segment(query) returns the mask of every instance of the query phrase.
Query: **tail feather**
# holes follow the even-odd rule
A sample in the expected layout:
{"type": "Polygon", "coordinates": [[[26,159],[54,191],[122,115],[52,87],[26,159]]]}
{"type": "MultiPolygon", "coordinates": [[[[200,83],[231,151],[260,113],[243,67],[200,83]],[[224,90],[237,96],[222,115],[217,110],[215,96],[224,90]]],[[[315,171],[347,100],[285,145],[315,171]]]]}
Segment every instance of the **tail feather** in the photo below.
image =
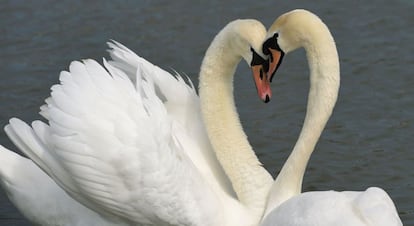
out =
{"type": "Polygon", "coordinates": [[[19,164],[24,158],[19,155],[16,153],[7,149],[1,145],[0,146],[0,181],[3,183],[8,183],[6,184],[14,183],[14,177],[16,174],[15,170],[15,166],[19,164]]]}
{"type": "Polygon", "coordinates": [[[44,151],[42,147],[40,146],[38,141],[36,140],[35,135],[30,127],[21,120],[16,118],[11,118],[8,125],[6,125],[5,130],[6,133],[11,140],[22,152],[28,156],[33,159],[45,170],[49,171],[49,169],[43,160],[43,159],[47,159],[48,153],[44,151]],[[43,156],[46,158],[39,158],[39,156],[43,156]]]}
{"type": "MultiPolygon", "coordinates": [[[[47,147],[42,141],[42,140],[46,134],[41,134],[45,132],[45,127],[40,122],[34,123],[36,130],[39,134],[39,136],[24,122],[16,118],[11,118],[8,124],[5,128],[6,133],[15,145],[26,155],[42,168],[45,172],[51,176],[56,179],[62,179],[67,181],[71,181],[71,178],[67,176],[67,174],[62,166],[58,164],[52,155],[51,152],[47,151],[47,147]]],[[[76,189],[73,185],[73,183],[65,183],[66,187],[74,192],[76,189]]]]}

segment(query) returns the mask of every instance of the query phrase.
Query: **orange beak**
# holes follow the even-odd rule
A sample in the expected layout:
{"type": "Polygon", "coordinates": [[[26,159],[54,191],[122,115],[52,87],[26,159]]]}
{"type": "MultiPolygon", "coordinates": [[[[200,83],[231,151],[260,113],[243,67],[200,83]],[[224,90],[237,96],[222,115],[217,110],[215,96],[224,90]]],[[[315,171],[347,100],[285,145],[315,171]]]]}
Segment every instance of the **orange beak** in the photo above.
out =
{"type": "Polygon", "coordinates": [[[265,103],[269,102],[272,95],[270,87],[270,81],[267,77],[267,75],[264,70],[262,65],[255,65],[251,66],[255,83],[259,98],[265,102],[265,103]]]}
{"type": "Polygon", "coordinates": [[[271,55],[269,59],[269,69],[267,72],[267,78],[269,78],[269,82],[272,82],[273,77],[281,63],[283,58],[284,54],[282,51],[270,48],[267,49],[269,50],[271,55]]]}

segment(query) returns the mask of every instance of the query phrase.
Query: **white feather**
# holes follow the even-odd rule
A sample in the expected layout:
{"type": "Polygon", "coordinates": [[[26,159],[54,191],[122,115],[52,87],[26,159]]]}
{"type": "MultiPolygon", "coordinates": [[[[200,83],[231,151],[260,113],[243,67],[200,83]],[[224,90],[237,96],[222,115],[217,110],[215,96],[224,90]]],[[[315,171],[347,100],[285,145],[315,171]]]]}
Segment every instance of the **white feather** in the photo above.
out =
{"type": "MultiPolygon", "coordinates": [[[[92,59],[71,63],[69,72],[61,72],[60,84],[53,86],[50,100],[41,111],[47,114],[49,126],[37,121],[33,123],[33,130],[20,120],[11,119],[7,132],[20,149],[37,162],[75,198],[102,214],[107,215],[111,213],[142,223],[156,222],[163,224],[199,225],[202,221],[207,225],[213,224],[208,216],[216,215],[217,206],[213,205],[215,197],[204,181],[204,177],[190,160],[189,151],[183,148],[190,146],[182,141],[192,135],[184,130],[192,124],[200,124],[180,115],[177,111],[168,112],[165,103],[180,102],[181,98],[192,99],[192,104],[187,101],[182,105],[198,108],[198,98],[193,90],[181,79],[177,79],[135,55],[134,60],[137,73],[135,76],[139,89],[127,78],[124,70],[127,64],[133,62],[121,58],[133,53],[121,46],[113,45],[112,54],[124,68],[117,67],[115,63],[109,64],[104,60],[105,69],[92,59]],[[194,210],[202,210],[203,214],[194,214],[194,210]],[[169,88],[160,96],[159,90],[169,88]],[[180,130],[179,136],[174,134],[173,130],[180,130]],[[174,84],[163,84],[166,80],[174,84]],[[173,91],[183,89],[180,93],[173,91]]],[[[192,148],[199,145],[192,143],[192,148]]]]}

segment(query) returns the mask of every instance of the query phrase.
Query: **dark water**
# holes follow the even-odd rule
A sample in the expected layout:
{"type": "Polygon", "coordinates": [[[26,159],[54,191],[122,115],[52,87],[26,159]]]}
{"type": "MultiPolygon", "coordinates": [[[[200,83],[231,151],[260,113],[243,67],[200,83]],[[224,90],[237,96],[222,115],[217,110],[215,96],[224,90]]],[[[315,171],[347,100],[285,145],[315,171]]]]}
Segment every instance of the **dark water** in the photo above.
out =
{"type": "MultiPolygon", "coordinates": [[[[34,1],[2,0],[0,4],[0,125],[4,126],[10,117],[16,116],[28,122],[38,118],[38,108],[48,94],[50,86],[58,81],[59,71],[67,68],[71,60],[89,58],[100,60],[107,55],[105,42],[112,38],[119,41],[150,61],[166,69],[170,68],[187,73],[197,84],[197,73],[205,50],[216,33],[229,21],[239,18],[255,18],[269,26],[278,15],[295,8],[306,8],[318,14],[329,26],[336,40],[341,60],[341,86],[340,95],[335,111],[316,148],[305,176],[304,190],[363,190],[370,186],[380,186],[388,192],[396,204],[400,215],[405,225],[414,225],[414,136],[414,44],[414,2],[409,0],[391,1],[380,0],[361,2],[356,0],[346,1],[268,1],[210,1],[206,3],[194,3],[188,0],[182,1],[86,1],[34,1]]],[[[274,99],[266,106],[258,100],[248,67],[241,64],[236,80],[236,98],[242,121],[251,142],[265,166],[273,172],[277,173],[295,143],[303,120],[308,86],[308,73],[304,50],[288,54],[273,84],[274,99]]],[[[0,191],[0,225],[30,225],[0,191]]],[[[0,133],[0,143],[16,151],[3,133],[0,133]]]]}

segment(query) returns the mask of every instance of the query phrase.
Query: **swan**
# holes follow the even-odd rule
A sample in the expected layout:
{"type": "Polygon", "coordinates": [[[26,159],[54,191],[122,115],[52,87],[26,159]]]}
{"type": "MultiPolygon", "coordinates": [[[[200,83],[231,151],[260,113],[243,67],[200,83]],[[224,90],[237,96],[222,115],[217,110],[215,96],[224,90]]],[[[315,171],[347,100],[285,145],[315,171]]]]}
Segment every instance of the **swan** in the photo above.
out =
{"type": "Polygon", "coordinates": [[[106,219],[77,202],[68,195],[45,173],[29,159],[21,156],[14,152],[7,149],[0,145],[0,184],[6,192],[9,199],[30,222],[36,225],[49,226],[120,226],[127,225],[120,222],[114,222],[110,219],[106,219]]]}
{"type": "Polygon", "coordinates": [[[305,10],[295,10],[280,16],[268,30],[268,38],[263,45],[263,53],[270,55],[269,61],[268,79],[272,79],[285,54],[301,47],[305,48],[310,72],[310,88],[305,119],[301,132],[292,152],[283,166],[271,188],[267,205],[262,223],[263,226],[280,225],[300,226],[315,225],[350,225],[357,226],[402,225],[393,202],[386,192],[380,188],[372,187],[363,192],[347,191],[343,192],[329,191],[307,192],[301,194],[302,181],[308,161],[323,130],[332,112],[338,96],[340,77],[339,60],[334,40],[327,26],[314,14],[305,10]]]}
{"type": "Polygon", "coordinates": [[[10,119],[5,131],[14,144],[43,170],[74,199],[99,214],[126,224],[161,225],[228,225],[249,226],[258,225],[265,207],[268,192],[273,182],[271,175],[264,169],[253,151],[242,129],[233,98],[233,77],[237,65],[243,58],[251,68],[259,97],[266,103],[271,99],[270,85],[265,73],[262,46],[266,33],[264,26],[256,20],[237,20],[230,23],[217,34],[206,53],[201,66],[198,97],[191,82],[187,82],[179,75],[174,76],[145,60],[117,42],[109,43],[112,61],[103,61],[104,67],[93,60],[76,61],[71,63],[68,71],[61,72],[59,84],[52,86],[51,93],[40,113],[49,122],[35,121],[30,126],[16,118],[10,119]]]}

